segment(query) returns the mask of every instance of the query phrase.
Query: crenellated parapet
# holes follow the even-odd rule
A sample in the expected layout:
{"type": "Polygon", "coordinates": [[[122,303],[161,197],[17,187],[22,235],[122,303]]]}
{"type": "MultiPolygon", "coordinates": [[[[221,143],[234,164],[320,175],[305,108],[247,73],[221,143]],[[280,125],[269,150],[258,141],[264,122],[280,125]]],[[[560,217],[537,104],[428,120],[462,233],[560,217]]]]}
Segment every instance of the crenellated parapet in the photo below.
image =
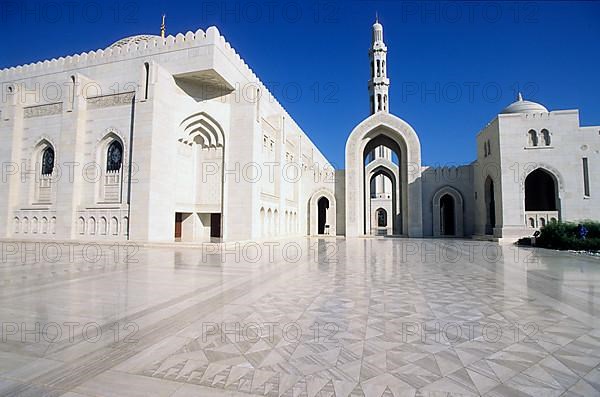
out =
{"type": "Polygon", "coordinates": [[[0,80],[20,80],[43,73],[58,73],[74,69],[78,69],[118,61],[152,55],[174,50],[200,46],[218,42],[220,36],[216,27],[210,27],[206,33],[201,30],[187,32],[185,35],[180,33],[175,36],[162,37],[153,35],[151,39],[133,42],[121,45],[114,45],[104,49],[100,49],[73,55],[46,60],[28,64],[11,67],[0,70],[0,80]]]}

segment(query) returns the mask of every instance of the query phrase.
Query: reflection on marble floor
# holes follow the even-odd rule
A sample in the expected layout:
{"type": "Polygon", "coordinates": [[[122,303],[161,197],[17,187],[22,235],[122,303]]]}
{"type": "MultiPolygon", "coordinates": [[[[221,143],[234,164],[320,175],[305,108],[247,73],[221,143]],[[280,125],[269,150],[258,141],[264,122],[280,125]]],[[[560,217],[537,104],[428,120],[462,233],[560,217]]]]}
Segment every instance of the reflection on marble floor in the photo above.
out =
{"type": "Polygon", "coordinates": [[[230,245],[223,251],[213,244],[200,248],[161,247],[136,249],[106,246],[53,248],[4,244],[0,275],[0,315],[2,338],[0,345],[0,395],[5,396],[307,396],[444,396],[451,395],[528,396],[588,396],[600,394],[600,259],[472,241],[379,239],[326,240],[308,239],[300,242],[284,241],[230,245]]]}

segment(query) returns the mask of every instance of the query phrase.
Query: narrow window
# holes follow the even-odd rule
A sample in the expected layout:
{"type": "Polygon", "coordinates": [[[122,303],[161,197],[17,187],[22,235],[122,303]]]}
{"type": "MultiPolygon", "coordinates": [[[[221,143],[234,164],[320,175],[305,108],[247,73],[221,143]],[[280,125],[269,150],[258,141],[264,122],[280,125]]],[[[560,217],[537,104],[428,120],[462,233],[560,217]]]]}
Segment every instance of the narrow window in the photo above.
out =
{"type": "Polygon", "coordinates": [[[76,87],[76,81],[75,76],[71,76],[71,107],[73,107],[75,103],[76,87]]]}
{"type": "Polygon", "coordinates": [[[381,75],[381,65],[380,60],[377,60],[377,77],[380,77],[381,75]]]}
{"type": "Polygon", "coordinates": [[[257,89],[256,92],[256,121],[259,122],[260,122],[260,89],[257,89]]]}
{"type": "Polygon", "coordinates": [[[538,146],[538,141],[537,132],[534,130],[530,130],[528,134],[529,134],[529,140],[530,146],[538,146]]]}
{"type": "Polygon", "coordinates": [[[540,132],[542,132],[542,136],[544,143],[545,146],[550,146],[551,144],[551,139],[549,131],[545,129],[544,129],[540,132]]]}
{"type": "Polygon", "coordinates": [[[144,99],[148,99],[149,87],[149,71],[150,73],[149,67],[149,63],[144,63],[145,78],[144,85],[144,99]]]}
{"type": "Polygon", "coordinates": [[[584,184],[584,195],[587,197],[591,196],[590,195],[589,175],[588,158],[583,158],[582,161],[583,172],[584,184]]]}

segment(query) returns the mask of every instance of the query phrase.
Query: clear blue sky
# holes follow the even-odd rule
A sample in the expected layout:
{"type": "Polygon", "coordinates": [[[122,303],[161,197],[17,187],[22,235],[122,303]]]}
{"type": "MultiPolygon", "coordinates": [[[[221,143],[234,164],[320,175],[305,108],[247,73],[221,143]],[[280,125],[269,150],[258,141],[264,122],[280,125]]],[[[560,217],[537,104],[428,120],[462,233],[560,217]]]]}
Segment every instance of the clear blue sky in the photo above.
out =
{"type": "Polygon", "coordinates": [[[102,48],[125,36],[143,33],[158,33],[161,13],[167,13],[167,33],[184,32],[215,25],[275,95],[292,116],[337,168],[343,168],[345,140],[354,126],[368,115],[368,51],[375,12],[379,13],[388,47],[388,73],[391,79],[390,111],[411,123],[421,138],[424,165],[446,165],[468,163],[475,158],[475,134],[505,106],[512,102],[519,87],[527,99],[539,101],[552,110],[580,108],[582,125],[600,125],[600,2],[472,2],[457,3],[378,1],[188,1],[84,1],[77,4],[67,1],[0,0],[0,19],[4,38],[0,56],[0,68],[102,48]]]}

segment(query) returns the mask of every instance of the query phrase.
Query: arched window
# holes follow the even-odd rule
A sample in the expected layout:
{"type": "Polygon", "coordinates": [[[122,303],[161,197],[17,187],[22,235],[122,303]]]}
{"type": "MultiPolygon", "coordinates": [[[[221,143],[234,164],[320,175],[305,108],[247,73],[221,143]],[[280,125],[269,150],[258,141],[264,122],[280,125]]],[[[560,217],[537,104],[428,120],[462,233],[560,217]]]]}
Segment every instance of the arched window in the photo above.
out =
{"type": "Polygon", "coordinates": [[[105,217],[101,217],[100,219],[99,226],[99,233],[102,235],[106,235],[107,233],[107,220],[105,217]]]}
{"type": "Polygon", "coordinates": [[[85,219],[82,217],[81,216],[78,220],[78,233],[81,235],[85,234],[85,219]]]}
{"type": "Polygon", "coordinates": [[[544,128],[541,132],[545,147],[546,146],[550,146],[551,144],[551,139],[549,131],[545,129],[544,128]]]}
{"type": "Polygon", "coordinates": [[[377,77],[380,77],[381,75],[381,65],[380,60],[375,61],[377,62],[377,77]]]}
{"type": "Polygon", "coordinates": [[[120,171],[122,165],[123,153],[123,147],[119,141],[115,140],[109,145],[107,152],[107,172],[113,172],[120,171]]]}
{"type": "Polygon", "coordinates": [[[119,225],[118,221],[116,217],[112,217],[110,223],[110,230],[113,236],[114,234],[115,236],[119,234],[119,225]]]}
{"type": "Polygon", "coordinates": [[[50,145],[43,150],[42,155],[42,161],[41,174],[45,176],[53,174],[54,167],[54,163],[55,155],[54,150],[50,145]]]}
{"type": "Polygon", "coordinates": [[[538,146],[538,139],[537,132],[534,130],[529,130],[528,134],[529,136],[529,142],[530,146],[538,146]]]}
{"type": "Polygon", "coordinates": [[[91,235],[95,235],[96,233],[96,221],[94,217],[92,217],[88,219],[88,233],[91,235]]]}

